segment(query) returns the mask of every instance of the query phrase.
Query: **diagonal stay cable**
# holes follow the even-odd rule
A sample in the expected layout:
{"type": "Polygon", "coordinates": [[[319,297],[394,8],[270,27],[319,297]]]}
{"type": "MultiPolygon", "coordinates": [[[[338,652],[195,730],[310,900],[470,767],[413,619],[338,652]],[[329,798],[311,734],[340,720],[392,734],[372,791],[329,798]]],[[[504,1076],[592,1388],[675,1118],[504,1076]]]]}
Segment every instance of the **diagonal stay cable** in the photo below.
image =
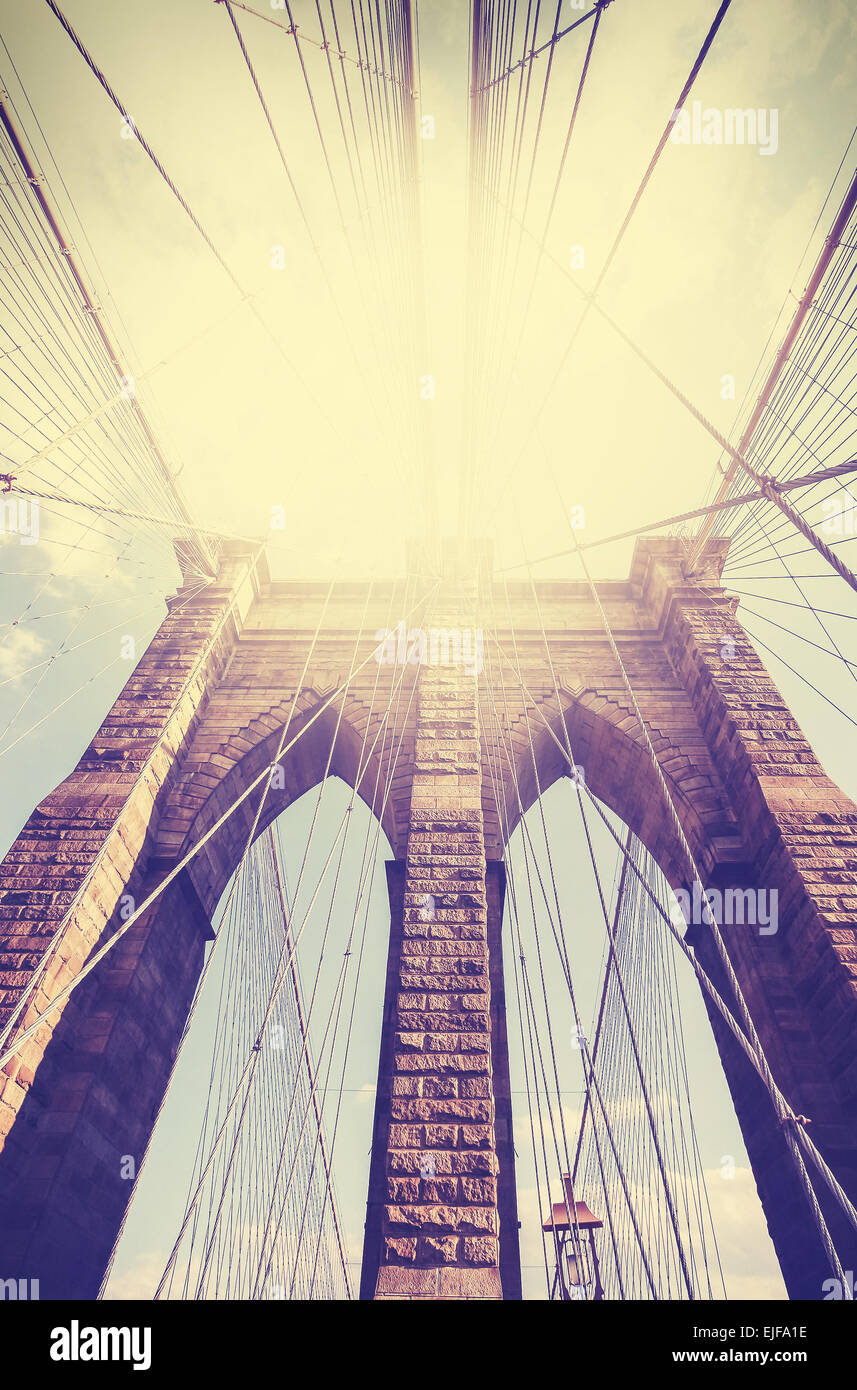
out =
{"type": "MultiPolygon", "coordinates": [[[[705,39],[679,95],[672,108],[664,129],[600,271],[592,293],[597,294],[611,266],[650,181],[673,128],[676,111],[682,107],[692,89],[729,8],[733,0],[721,0],[705,39]]],[[[560,377],[588,313],[589,304],[586,304],[532,420],[524,440],[512,464],[497,490],[497,507],[506,494],[509,482],[519,466],[531,437],[560,377]]]]}
{"type": "MultiPolygon", "coordinates": [[[[751,1018],[746,1032],[720,994],[634,862],[629,859],[629,865],[638,879],[690,964],[701,986],[767,1089],[778,1115],[782,1115],[782,1127],[789,1143],[811,1210],[820,1227],[821,1239],[834,1271],[841,1271],[841,1265],[834,1249],[816,1198],[808,1179],[797,1144],[811,1160],[839,1204],[850,1224],[857,1230],[857,1211],[812,1140],[796,1121],[796,1117],[774,1081],[760,1044],[756,1047],[751,1040],[755,1031],[751,1018]]],[[[563,746],[523,680],[518,678],[523,691],[544,723],[547,731],[574,773],[575,769],[563,746]]],[[[586,794],[619,848],[625,853],[621,840],[596,798],[584,784],[586,794]]],[[[742,1017],[747,1008],[737,982],[733,987],[742,1017]]],[[[504,656],[504,663],[515,673],[511,662],[504,656]]],[[[727,962],[727,976],[735,973],[727,962]]],[[[672,799],[667,792],[668,805],[672,805],[672,799]]],[[[502,649],[495,640],[495,644],[502,655],[502,649]]]]}
{"type": "MultiPolygon", "coordinates": [[[[196,215],[135,122],[134,127],[135,138],[190,220],[254,316],[335,435],[343,442],[338,427],[316,396],[262,315],[252,295],[248,293],[196,215]]],[[[128,119],[126,110],[107,79],[58,5],[55,0],[45,1],[124,121],[128,119]]]]}
{"type": "MultiPolygon", "coordinates": [[[[278,765],[278,760],[288,752],[343,691],[345,685],[341,685],[322,702],[309,719],[287,744],[279,749],[277,755],[248,785],[205,833],[187,852],[99,950],[87,962],[80,970],[0,1057],[0,1069],[35,1034],[47,1018],[63,1004],[72,992],[159,897],[208,842],[222,827],[236,810],[266,778],[270,779],[278,765]]],[[[371,661],[377,659],[373,651],[355,670],[355,675],[371,661]]]]}

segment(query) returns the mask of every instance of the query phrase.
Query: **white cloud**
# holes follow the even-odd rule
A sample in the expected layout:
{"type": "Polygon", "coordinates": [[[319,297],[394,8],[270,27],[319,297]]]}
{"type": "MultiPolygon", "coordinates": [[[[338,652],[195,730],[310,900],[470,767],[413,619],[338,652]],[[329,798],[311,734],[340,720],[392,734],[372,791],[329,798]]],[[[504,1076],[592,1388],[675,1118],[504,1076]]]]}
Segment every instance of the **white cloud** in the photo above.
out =
{"type": "Polygon", "coordinates": [[[106,1301],[119,1300],[151,1300],[162,1275],[167,1258],[166,1253],[149,1251],[138,1255],[128,1268],[112,1276],[104,1297],[106,1301]]]}
{"type": "Polygon", "coordinates": [[[49,643],[31,627],[19,625],[7,629],[6,633],[0,632],[0,680],[9,680],[17,683],[29,669],[45,656],[49,649],[49,643]]]}

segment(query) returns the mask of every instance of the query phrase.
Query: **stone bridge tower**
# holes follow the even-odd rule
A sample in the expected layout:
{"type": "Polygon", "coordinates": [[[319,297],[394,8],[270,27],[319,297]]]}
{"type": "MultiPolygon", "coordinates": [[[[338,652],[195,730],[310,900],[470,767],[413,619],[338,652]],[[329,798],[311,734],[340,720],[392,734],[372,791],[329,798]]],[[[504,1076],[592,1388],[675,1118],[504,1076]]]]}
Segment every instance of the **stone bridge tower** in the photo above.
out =
{"type": "MultiPolygon", "coordinates": [[[[273,761],[293,707],[282,773],[264,800],[258,831],[321,778],[339,720],[330,771],[358,789],[382,823],[395,857],[388,867],[391,931],[364,1256],[363,1297],[496,1299],[520,1296],[500,925],[504,893],[503,838],[537,795],[570,770],[558,747],[567,740],[592,792],[621,816],[656,858],[674,888],[687,886],[687,867],[619,670],[587,586],[572,581],[492,585],[484,554],[447,549],[439,566],[419,560],[403,583],[270,583],[264,560],[227,549],[215,582],[187,584],[170,600],[164,623],[73,772],[32,813],[0,868],[0,1028],[30,989],[20,1022],[31,1022],[118,926],[123,900],[142,902],[273,761]],[[486,685],[476,666],[377,666],[377,631],[399,623],[481,631],[501,651],[517,650],[521,675],[504,677],[504,717],[521,799],[504,822],[489,772],[480,716],[486,685]],[[404,694],[401,752],[393,770],[383,741],[360,778],[360,745],[371,747],[396,680],[404,694]]],[[[813,1138],[852,1199],[857,1199],[857,808],[828,779],[744,634],[719,579],[728,541],[710,541],[701,574],[685,579],[678,539],[640,539],[628,579],[598,588],[685,834],[707,886],[777,890],[780,930],[764,937],[743,926],[723,928],[730,956],[779,1086],[794,1110],[811,1118],[813,1138]]],[[[129,1196],[121,1157],[142,1155],[201,969],[215,906],[251,835],[258,799],[249,794],[100,964],[0,1073],[0,1278],[39,1278],[43,1297],[94,1297],[129,1196]]],[[[715,1022],[717,1041],[775,1247],[792,1297],[819,1298],[828,1270],[767,1097],[736,1046],[715,1022]]],[[[821,1202],[844,1263],[857,1269],[855,1235],[825,1201],[821,1202]]],[[[707,931],[695,925],[688,938],[728,1000],[707,931]]]]}

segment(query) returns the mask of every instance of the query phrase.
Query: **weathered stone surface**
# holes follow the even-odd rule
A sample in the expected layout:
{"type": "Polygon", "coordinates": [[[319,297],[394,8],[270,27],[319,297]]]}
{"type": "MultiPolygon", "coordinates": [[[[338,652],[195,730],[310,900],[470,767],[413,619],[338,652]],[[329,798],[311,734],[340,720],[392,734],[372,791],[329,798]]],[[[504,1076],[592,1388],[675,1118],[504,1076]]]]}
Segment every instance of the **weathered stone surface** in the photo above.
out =
{"type": "MultiPolygon", "coordinates": [[[[419,1264],[463,1267],[476,1261],[464,1257],[463,1238],[472,1239],[474,1231],[497,1233],[496,1186],[492,1179],[464,1195],[456,1177],[437,1167],[439,1156],[455,1151],[484,1150],[494,1168],[489,968],[487,933],[486,869],[482,817],[477,807],[466,805],[467,794],[481,795],[481,756],[475,672],[422,670],[419,680],[416,739],[402,912],[392,1094],[389,1105],[388,1172],[402,1171],[403,1150],[423,1148],[419,1202],[401,1200],[385,1208],[384,1228],[388,1233],[404,1226],[437,1233],[419,1240],[419,1264]],[[417,1097],[396,1087],[403,1072],[418,1074],[422,1085],[417,1097]],[[464,1096],[461,1091],[475,1071],[483,1074],[484,1086],[464,1096]],[[429,792],[437,803],[433,814],[426,812],[421,799],[429,792]],[[472,772],[473,787],[460,775],[472,772]],[[454,707],[456,718],[452,724],[446,715],[454,707]]],[[[496,1243],[482,1252],[488,1257],[499,1258],[496,1243]]],[[[375,1296],[385,1296],[383,1279],[379,1278],[375,1296]]],[[[391,1184],[390,1196],[411,1189],[391,1184]]]]}
{"type": "Polygon", "coordinates": [[[466,1178],[461,1179],[461,1195],[464,1201],[478,1205],[493,1205],[496,1200],[496,1181],[492,1178],[466,1178]]]}
{"type": "Polygon", "coordinates": [[[417,1252],[417,1237],[389,1236],[385,1238],[385,1252],[388,1263],[395,1264],[411,1264],[415,1261],[417,1252]]]}
{"type": "Polygon", "coordinates": [[[498,1241],[492,1237],[465,1237],[461,1244],[461,1258],[464,1265],[491,1266],[496,1264],[498,1256],[498,1241]]]}
{"type": "MultiPolygon", "coordinates": [[[[392,1112],[394,1119],[403,1121],[420,1120],[430,1121],[445,1120],[461,1120],[490,1123],[492,1119],[492,1107],[489,1100],[432,1099],[393,1101],[392,1112]]],[[[451,1081],[445,1079],[438,1084],[451,1085],[451,1081]]],[[[424,1086],[432,1083],[426,1080],[424,1086]]]]}
{"type": "Polygon", "coordinates": [[[428,1265],[450,1265],[457,1262],[459,1250],[459,1239],[455,1236],[444,1236],[440,1237],[423,1237],[419,1243],[421,1263],[428,1265]]]}

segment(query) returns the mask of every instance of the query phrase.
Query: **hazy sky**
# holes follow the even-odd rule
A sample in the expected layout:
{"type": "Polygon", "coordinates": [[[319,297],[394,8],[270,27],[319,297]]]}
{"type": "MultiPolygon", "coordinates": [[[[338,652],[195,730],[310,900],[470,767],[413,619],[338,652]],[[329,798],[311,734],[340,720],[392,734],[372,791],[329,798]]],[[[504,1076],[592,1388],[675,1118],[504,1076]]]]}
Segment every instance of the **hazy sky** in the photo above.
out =
{"type": "MultiPolygon", "coordinates": [[[[359,569],[379,547],[390,570],[397,570],[415,501],[397,482],[380,378],[354,280],[359,230],[322,55],[308,48],[307,62],[351,248],[330,188],[291,39],[268,24],[235,10],[349,333],[330,300],[224,10],[206,0],[154,0],[146,5],[69,0],[66,11],[120,97],[301,372],[301,384],[239,297],[119,118],[45,4],[2,5],[3,30],[144,368],[166,360],[151,388],[200,521],[263,531],[273,504],[287,506],[284,566],[324,564],[325,548],[345,537],[347,563],[359,569]],[[185,352],[180,346],[221,319],[222,324],[185,352]],[[285,269],[271,269],[273,246],[285,247],[285,269]]],[[[854,125],[855,12],[836,0],[735,0],[692,94],[705,106],[777,109],[780,141],[773,158],[750,146],[669,146],[601,292],[605,306],[720,428],[728,428],[786,292],[803,288],[797,265],[854,125]],[[735,376],[737,401],[721,400],[721,377],[735,376]]],[[[542,435],[569,500],[588,504],[587,532],[594,537],[698,503],[712,475],[717,450],[699,427],[592,314],[542,417],[542,435]]],[[[549,251],[566,265],[572,245],[585,248],[581,282],[591,286],[717,7],[708,0],[614,0],[602,23],[549,237],[549,251]]],[[[422,111],[434,116],[434,139],[422,140],[430,345],[424,370],[437,378],[432,414],[442,525],[454,530],[461,445],[468,7],[436,1],[421,6],[422,111]]],[[[505,394],[481,510],[500,550],[515,546],[518,519],[531,555],[557,549],[567,536],[532,446],[508,495],[503,485],[580,311],[579,298],[546,260],[511,388],[505,394]]],[[[526,221],[541,232],[589,26],[558,44],[526,221]]],[[[525,237],[519,264],[518,300],[529,286],[533,249],[525,237]]],[[[603,553],[602,573],[624,573],[628,546],[603,553]]],[[[297,3],[293,12],[309,34],[317,33],[313,4],[297,3]]],[[[534,109],[546,60],[534,64],[534,109]]]]}

